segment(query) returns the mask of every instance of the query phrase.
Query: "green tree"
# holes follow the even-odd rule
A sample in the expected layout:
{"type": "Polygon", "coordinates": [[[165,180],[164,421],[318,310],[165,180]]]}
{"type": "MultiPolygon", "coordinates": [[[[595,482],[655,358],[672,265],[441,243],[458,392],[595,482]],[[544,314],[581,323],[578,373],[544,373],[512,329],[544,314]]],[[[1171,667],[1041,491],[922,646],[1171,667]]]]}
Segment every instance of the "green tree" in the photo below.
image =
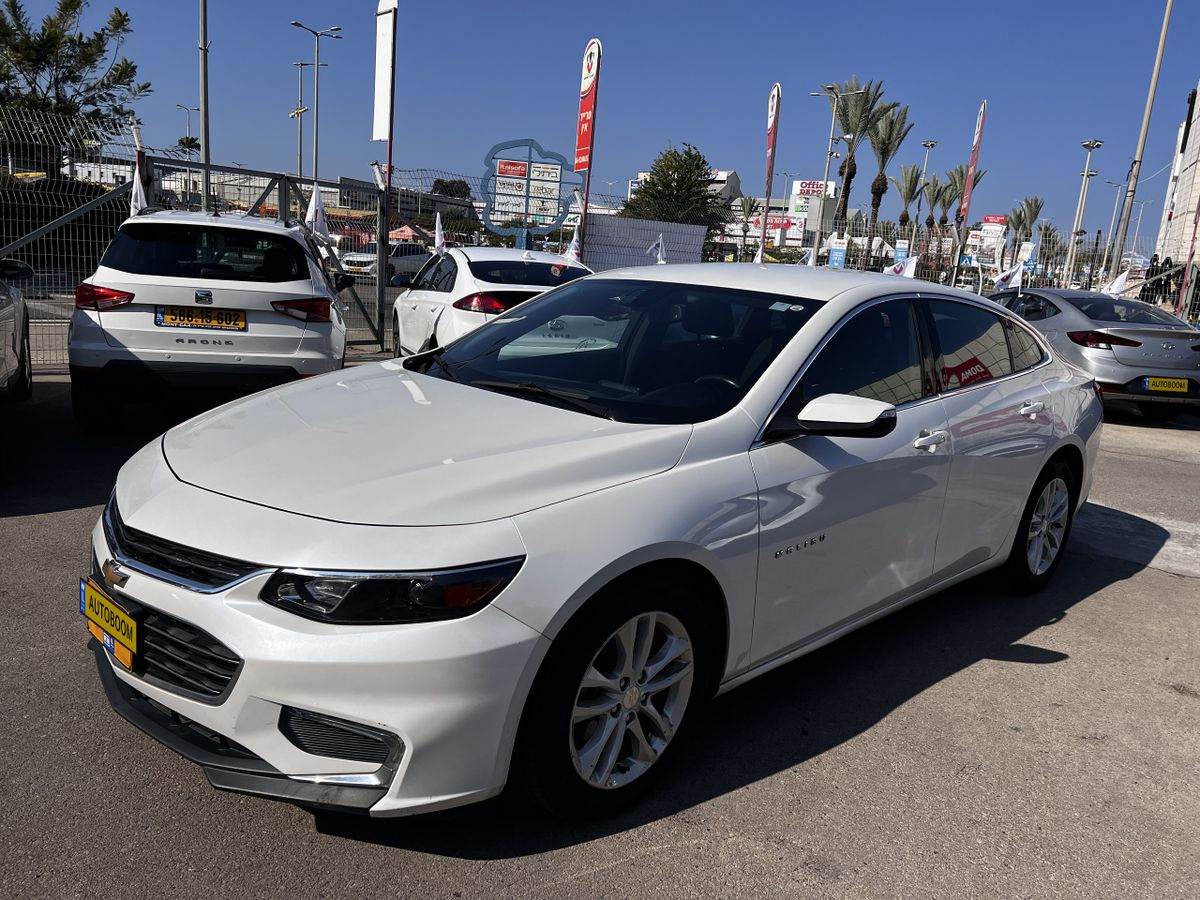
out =
{"type": "Polygon", "coordinates": [[[932,228],[936,223],[935,210],[940,204],[941,198],[947,186],[942,183],[936,174],[927,178],[922,188],[927,212],[925,223],[926,228],[932,228]]]}
{"type": "Polygon", "coordinates": [[[80,27],[88,0],[59,0],[54,12],[42,19],[40,27],[34,25],[20,0],[5,0],[0,10],[0,108],[31,110],[82,118],[99,131],[112,133],[133,115],[129,105],[151,91],[150,83],[137,81],[137,66],[119,53],[132,28],[129,14],[115,7],[101,28],[87,36],[80,27]]]}
{"type": "Polygon", "coordinates": [[[836,102],[837,118],[846,147],[845,155],[838,170],[842,178],[842,188],[834,223],[846,221],[849,200],[852,184],[857,172],[856,153],[880,120],[899,104],[883,102],[883,83],[872,81],[861,83],[855,74],[850,79],[840,85],[836,84],[821,88],[828,94],[831,106],[836,102]]]}
{"type": "Polygon", "coordinates": [[[451,197],[471,200],[471,190],[469,185],[464,179],[449,179],[435,178],[431,188],[431,193],[451,197]]]}
{"type": "Polygon", "coordinates": [[[177,141],[176,148],[189,156],[192,152],[196,152],[201,149],[201,145],[199,139],[193,136],[183,136],[177,141]]]}
{"type": "Polygon", "coordinates": [[[889,182],[886,171],[898,153],[903,142],[914,126],[907,121],[908,106],[894,108],[876,122],[869,134],[869,139],[878,164],[878,172],[871,184],[872,200],[870,218],[870,234],[874,234],[879,210],[883,197],[887,191],[889,182]]]}
{"type": "Polygon", "coordinates": [[[711,231],[728,218],[729,212],[719,197],[709,190],[714,181],[711,166],[703,154],[693,146],[685,143],[682,149],[670,148],[663,151],[651,166],[649,178],[637,189],[618,214],[623,216],[669,222],[703,225],[711,231]]]}
{"type": "Polygon", "coordinates": [[[921,187],[920,180],[921,176],[920,167],[915,164],[900,166],[900,176],[891,176],[890,181],[896,187],[903,208],[898,220],[899,227],[906,227],[910,220],[908,209],[917,200],[921,187]]]}
{"type": "MultiPolygon", "coordinates": [[[[952,193],[949,205],[958,204],[959,208],[956,214],[956,223],[961,224],[962,213],[961,206],[965,193],[967,170],[966,164],[961,164],[951,169],[947,174],[947,181],[952,187],[952,193]]],[[[986,170],[978,169],[974,172],[972,183],[972,191],[976,188],[986,173],[986,170]]]]}
{"type": "Polygon", "coordinates": [[[742,256],[745,257],[745,250],[747,237],[750,227],[750,223],[757,208],[758,204],[755,198],[743,196],[737,200],[740,210],[741,223],[740,227],[742,234],[742,256]]]}

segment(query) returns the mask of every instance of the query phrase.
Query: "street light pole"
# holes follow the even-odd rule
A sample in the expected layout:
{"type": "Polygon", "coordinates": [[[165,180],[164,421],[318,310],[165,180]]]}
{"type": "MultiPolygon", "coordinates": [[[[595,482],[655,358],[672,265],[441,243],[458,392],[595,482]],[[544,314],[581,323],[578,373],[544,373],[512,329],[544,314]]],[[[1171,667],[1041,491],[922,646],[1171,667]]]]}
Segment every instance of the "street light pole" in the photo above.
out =
{"type": "MultiPolygon", "coordinates": [[[[190,112],[194,111],[200,112],[199,108],[193,108],[177,103],[175,107],[185,111],[185,132],[188,139],[188,144],[191,144],[190,112]]],[[[192,149],[189,145],[186,149],[186,157],[189,163],[186,178],[189,191],[190,191],[192,178],[192,172],[190,165],[192,149]]]]}
{"type": "Polygon", "coordinates": [[[1134,202],[1139,204],[1139,211],[1133,239],[1131,243],[1131,253],[1137,253],[1137,241],[1140,230],[1140,226],[1145,205],[1152,201],[1148,200],[1135,200],[1134,202]]]}
{"type": "Polygon", "coordinates": [[[919,181],[917,198],[916,217],[914,225],[914,237],[915,235],[915,229],[919,224],[923,198],[923,190],[925,185],[927,169],[930,151],[936,147],[939,141],[933,140],[926,140],[922,142],[922,146],[925,150],[924,159],[919,181]]]}
{"type": "Polygon", "coordinates": [[[1090,160],[1092,153],[1102,145],[1102,141],[1094,139],[1081,141],[1081,146],[1087,151],[1080,192],[1069,244],[1064,276],[1065,283],[1061,286],[1069,287],[1073,276],[1076,253],[1075,248],[1076,244],[1075,235],[1081,230],[1089,178],[1097,174],[1090,169],[1090,160]]]}
{"type": "Polygon", "coordinates": [[[315,30],[293,19],[290,24],[308,32],[314,36],[314,61],[312,65],[314,69],[313,116],[313,180],[315,185],[319,175],[318,163],[319,155],[319,70],[321,66],[320,59],[320,38],[325,37],[333,39],[341,39],[341,26],[333,26],[327,29],[315,30]]]}
{"type": "Polygon", "coordinates": [[[208,79],[208,57],[209,47],[207,33],[207,0],[200,0],[199,5],[200,22],[199,27],[200,110],[201,128],[202,193],[201,211],[209,212],[209,199],[211,188],[211,175],[210,171],[211,159],[209,122],[208,79]]]}
{"type": "Polygon", "coordinates": [[[1173,0],[1167,0],[1153,69],[1137,146],[1129,173],[1124,202],[1122,206],[1114,243],[1114,265],[1119,269],[1124,249],[1124,244],[1136,191],[1161,67],[1167,33],[1173,6],[1173,0]]]}
{"type": "Polygon", "coordinates": [[[1107,280],[1107,273],[1110,255],[1113,244],[1113,229],[1115,224],[1117,211],[1121,196],[1120,191],[1125,184],[1116,182],[1107,179],[1105,183],[1118,189],[1115,193],[1114,205],[1109,227],[1106,238],[1106,243],[1104,259],[1101,268],[1107,280]]]}
{"type": "Polygon", "coordinates": [[[824,211],[827,199],[827,190],[830,166],[834,153],[833,149],[838,107],[841,97],[864,93],[864,90],[845,93],[837,93],[837,85],[827,84],[822,92],[810,92],[810,96],[827,98],[832,95],[833,99],[830,131],[828,141],[822,184],[822,190],[820,212],[815,231],[814,244],[812,250],[812,260],[815,265],[817,259],[823,227],[824,211]]]}

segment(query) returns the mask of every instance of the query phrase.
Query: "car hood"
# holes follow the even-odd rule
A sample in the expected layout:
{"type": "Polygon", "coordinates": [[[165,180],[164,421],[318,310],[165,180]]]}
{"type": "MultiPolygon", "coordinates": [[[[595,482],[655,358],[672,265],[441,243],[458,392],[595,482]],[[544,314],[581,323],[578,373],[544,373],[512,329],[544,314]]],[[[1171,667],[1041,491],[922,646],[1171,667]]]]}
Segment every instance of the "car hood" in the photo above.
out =
{"type": "Polygon", "coordinates": [[[427,526],[465,524],[498,519],[665,471],[678,463],[692,431],[691,425],[649,425],[622,423],[409,372],[394,361],[349,369],[236,401],[176,427],[163,435],[163,453],[174,475],[184,483],[261,505],[338,522],[394,526],[427,526]]]}

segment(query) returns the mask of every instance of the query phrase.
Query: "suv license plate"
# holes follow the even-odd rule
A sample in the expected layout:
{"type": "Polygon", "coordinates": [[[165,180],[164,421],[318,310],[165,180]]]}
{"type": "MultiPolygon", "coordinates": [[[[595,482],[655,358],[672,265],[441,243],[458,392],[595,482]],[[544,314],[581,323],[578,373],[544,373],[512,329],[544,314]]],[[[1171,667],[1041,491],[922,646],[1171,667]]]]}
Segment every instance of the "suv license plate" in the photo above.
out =
{"type": "Polygon", "coordinates": [[[163,327],[192,328],[241,331],[247,331],[247,320],[245,310],[203,309],[191,307],[161,306],[156,308],[155,325],[163,327]]]}

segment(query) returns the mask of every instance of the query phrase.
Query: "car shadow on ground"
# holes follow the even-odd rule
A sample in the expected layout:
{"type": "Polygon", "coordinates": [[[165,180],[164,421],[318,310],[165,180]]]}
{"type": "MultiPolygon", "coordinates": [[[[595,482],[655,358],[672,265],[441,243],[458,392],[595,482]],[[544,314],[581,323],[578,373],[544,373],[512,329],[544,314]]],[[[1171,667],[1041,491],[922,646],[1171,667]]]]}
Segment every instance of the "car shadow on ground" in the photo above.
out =
{"type": "Polygon", "coordinates": [[[1140,412],[1134,403],[1123,401],[1107,401],[1104,406],[1104,422],[1108,423],[1153,429],[1195,431],[1200,430],[1200,409],[1193,407],[1181,412],[1176,419],[1169,421],[1156,421],[1149,419],[1140,412]]]}
{"type": "Polygon", "coordinates": [[[112,421],[100,432],[87,433],[75,424],[70,403],[70,385],[66,378],[40,379],[35,376],[34,396],[29,402],[0,406],[0,517],[35,515],[102,505],[112,490],[118,470],[133,453],[167,429],[236,395],[220,396],[184,391],[174,392],[160,391],[115,410],[112,421]]]}
{"type": "Polygon", "coordinates": [[[580,823],[550,819],[508,795],[473,808],[408,819],[375,819],[316,814],[313,822],[320,833],[358,841],[456,858],[491,860],[538,854],[622,832],[674,814],[795,767],[863,733],[900,706],[942,680],[982,660],[999,660],[1020,665],[1051,666],[1068,658],[1063,653],[1026,641],[1031,633],[1061,620],[1076,606],[1109,585],[1129,578],[1148,565],[1169,535],[1153,523],[1116,510],[1088,506],[1090,517],[1138,536],[1129,560],[1078,550],[1068,553],[1053,583],[1039,595],[1023,596],[1007,592],[998,575],[989,573],[927,599],[713,700],[656,790],[633,809],[613,818],[580,823]]]}

